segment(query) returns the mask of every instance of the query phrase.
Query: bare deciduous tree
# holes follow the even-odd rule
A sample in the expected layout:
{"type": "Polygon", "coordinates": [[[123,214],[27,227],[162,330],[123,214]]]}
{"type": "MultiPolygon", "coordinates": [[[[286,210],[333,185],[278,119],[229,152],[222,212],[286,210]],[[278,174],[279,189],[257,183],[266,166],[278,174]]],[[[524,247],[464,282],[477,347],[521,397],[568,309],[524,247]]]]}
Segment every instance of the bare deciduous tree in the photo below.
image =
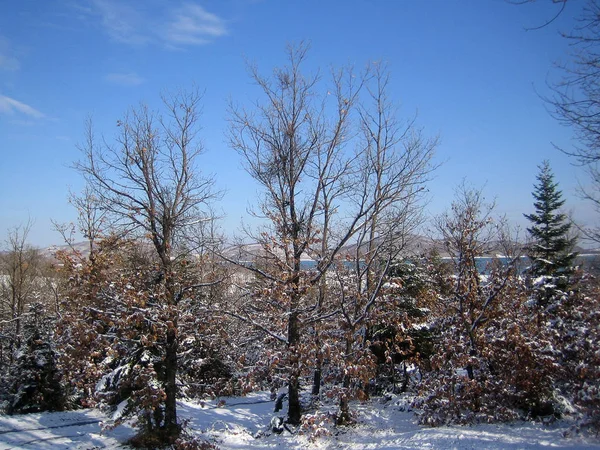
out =
{"type": "MultiPolygon", "coordinates": [[[[575,138],[573,148],[559,148],[566,154],[573,157],[577,164],[584,166],[590,178],[590,185],[580,185],[579,192],[582,197],[592,203],[597,212],[600,212],[600,75],[598,68],[600,64],[600,3],[596,0],[588,0],[577,20],[577,28],[561,34],[571,43],[571,61],[558,67],[563,75],[560,81],[551,86],[553,94],[545,99],[555,119],[574,130],[575,138]]],[[[597,226],[582,231],[590,238],[596,241],[600,240],[600,230],[597,226]]]]}
{"type": "MultiPolygon", "coordinates": [[[[94,209],[107,217],[112,231],[125,236],[150,240],[159,262],[163,287],[162,305],[168,318],[164,354],[164,377],[161,381],[165,396],[163,422],[157,424],[169,439],[178,434],[176,403],[177,388],[176,384],[178,337],[178,302],[188,287],[180,286],[174,268],[176,260],[181,257],[182,239],[188,229],[201,221],[210,219],[206,214],[206,207],[215,197],[213,178],[201,176],[198,171],[198,158],[202,151],[197,135],[201,96],[198,91],[179,93],[171,97],[162,97],[167,114],[164,118],[143,105],[130,111],[123,119],[117,122],[120,132],[114,144],[98,142],[89,123],[85,143],[81,148],[83,159],[74,166],[81,172],[88,184],[87,198],[93,195],[94,209]]],[[[87,239],[93,240],[94,236],[89,235],[87,239]]]]}
{"type": "MultiPolygon", "coordinates": [[[[317,97],[318,76],[307,78],[300,71],[308,50],[306,45],[288,49],[289,66],[276,70],[272,80],[261,76],[255,67],[251,67],[251,75],[267,98],[266,103],[257,105],[257,115],[232,106],[230,144],[241,156],[249,173],[265,191],[260,207],[260,215],[268,219],[270,224],[261,234],[250,236],[261,244],[261,251],[279,270],[267,273],[257,267],[251,268],[267,279],[286,287],[282,293],[281,312],[286,316],[285,333],[270,332],[287,347],[289,366],[288,388],[289,400],[288,422],[298,425],[301,415],[299,394],[301,327],[301,314],[305,312],[304,295],[308,285],[317,284],[337,251],[350,236],[348,232],[335,243],[336,250],[317,243],[329,241],[322,221],[328,222],[333,211],[333,203],[347,167],[339,158],[340,148],[348,137],[347,124],[349,113],[357,94],[357,88],[352,77],[342,72],[334,74],[332,118],[326,116],[327,102],[317,97]],[[306,254],[317,253],[320,259],[316,276],[308,280],[304,277],[301,263],[306,254]]],[[[242,312],[247,320],[255,322],[247,310],[242,312]]]]}
{"type": "MultiPolygon", "coordinates": [[[[389,74],[384,64],[378,63],[371,66],[371,73],[366,85],[367,99],[359,104],[358,110],[361,133],[356,161],[357,170],[353,178],[353,190],[350,197],[357,211],[368,210],[363,220],[354,231],[354,251],[351,277],[339,280],[352,295],[339,295],[343,323],[346,334],[346,345],[347,365],[351,364],[352,345],[357,341],[356,331],[368,324],[371,311],[381,296],[381,288],[392,264],[405,249],[416,228],[422,223],[423,193],[428,178],[434,168],[431,160],[438,140],[425,137],[420,129],[416,127],[415,120],[400,121],[396,107],[388,96],[389,74]],[[352,280],[352,287],[348,286],[348,280],[352,280]]],[[[339,421],[343,423],[349,420],[348,396],[342,394],[339,421]]],[[[350,376],[344,378],[344,389],[349,388],[350,376]]],[[[363,332],[362,341],[368,337],[363,332]]]]}
{"type": "Polygon", "coordinates": [[[0,273],[2,277],[0,282],[1,294],[2,325],[3,333],[7,332],[6,337],[9,343],[9,357],[12,361],[12,351],[20,345],[22,329],[22,317],[29,303],[33,302],[35,294],[38,288],[41,264],[41,256],[39,250],[28,244],[27,239],[33,223],[30,219],[25,225],[10,229],[6,243],[6,253],[2,254],[0,260],[0,273]]]}
{"type": "MultiPolygon", "coordinates": [[[[456,316],[462,329],[461,333],[469,346],[471,356],[476,356],[479,350],[476,336],[479,330],[488,320],[488,312],[495,307],[499,295],[514,272],[520,253],[514,239],[510,235],[503,220],[497,220],[493,218],[494,203],[486,204],[482,191],[470,188],[464,182],[458,188],[456,198],[449,211],[437,217],[435,221],[435,226],[440,235],[445,249],[452,259],[455,275],[453,293],[448,300],[448,310],[456,316]],[[501,252],[507,260],[502,264],[496,266],[497,272],[490,282],[483,282],[476,259],[484,255],[501,252]]],[[[474,379],[473,368],[469,363],[466,368],[470,379],[474,379]]]]}
{"type": "MultiPolygon", "coordinates": [[[[576,26],[571,30],[560,32],[570,45],[570,59],[565,63],[557,64],[558,72],[562,75],[559,81],[550,83],[551,94],[543,97],[552,116],[558,121],[573,130],[575,138],[571,147],[559,147],[560,151],[572,157],[576,164],[584,167],[589,177],[589,183],[581,184],[578,191],[581,197],[592,204],[596,212],[600,212],[600,39],[600,2],[596,0],[588,0],[584,3],[565,0],[552,0],[556,5],[557,11],[554,17],[536,28],[543,28],[560,16],[573,9],[568,7],[577,7],[576,26]]],[[[600,242],[600,227],[593,226],[580,230],[591,240],[600,242]]],[[[533,2],[535,0],[511,0],[511,3],[520,4],[533,2]]]]}
{"type": "MultiPolygon", "coordinates": [[[[288,423],[296,424],[300,422],[299,381],[302,372],[306,330],[326,317],[330,319],[340,313],[337,306],[324,307],[327,290],[325,275],[345,246],[354,240],[358,240],[357,248],[364,250],[364,242],[371,242],[370,259],[377,260],[374,250],[383,235],[388,236],[387,243],[399,236],[398,229],[408,226],[407,216],[398,215],[398,211],[417,211],[416,200],[429,171],[435,140],[414,139],[418,134],[410,121],[404,129],[395,120],[392,106],[385,96],[387,81],[384,68],[375,64],[375,72],[357,77],[351,70],[333,71],[331,88],[325,92],[320,91],[322,81],[318,75],[307,77],[301,70],[307,56],[308,46],[288,47],[288,66],[276,69],[272,78],[263,77],[255,67],[251,67],[251,76],[267,99],[251,112],[231,106],[230,145],[240,154],[248,172],[262,188],[263,195],[257,215],[268,220],[261,232],[249,236],[261,246],[255,257],[268,264],[247,267],[269,286],[259,293],[255,292],[232,314],[258,328],[284,345],[289,399],[288,423]],[[364,84],[372,80],[377,86],[370,91],[372,104],[357,109],[364,84]],[[315,267],[305,271],[301,261],[308,256],[315,261],[315,267]],[[365,137],[360,144],[360,129],[351,127],[354,113],[365,137]],[[395,230],[382,232],[385,223],[395,230]],[[355,153],[347,148],[352,144],[357,145],[355,153]],[[264,302],[264,309],[256,305],[258,301],[264,302]],[[264,311],[270,311],[272,315],[265,318],[264,311]]],[[[314,385],[318,385],[320,376],[320,356],[316,350],[314,385]]]]}

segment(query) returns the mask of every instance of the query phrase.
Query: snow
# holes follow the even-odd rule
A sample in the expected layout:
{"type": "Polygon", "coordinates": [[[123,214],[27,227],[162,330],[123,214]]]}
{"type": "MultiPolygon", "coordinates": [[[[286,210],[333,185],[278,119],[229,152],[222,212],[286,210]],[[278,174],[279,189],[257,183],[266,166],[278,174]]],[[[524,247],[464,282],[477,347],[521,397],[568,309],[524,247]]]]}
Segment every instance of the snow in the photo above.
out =
{"type": "Polygon", "coordinates": [[[116,421],[122,418],[128,405],[128,400],[123,400],[118,404],[113,413],[111,419],[112,421],[116,421]]]}
{"type": "MultiPolygon", "coordinates": [[[[541,423],[519,422],[510,424],[478,425],[467,427],[452,426],[429,428],[418,426],[414,413],[410,411],[409,400],[403,397],[391,396],[353,405],[358,423],[354,426],[335,428],[328,419],[335,410],[335,404],[326,404],[313,414],[316,420],[312,429],[326,435],[319,437],[305,433],[292,434],[286,431],[279,435],[270,431],[274,404],[268,391],[242,397],[220,398],[205,402],[179,401],[178,408],[180,418],[188,421],[188,429],[201,438],[214,443],[223,450],[248,448],[263,449],[283,448],[294,449],[471,449],[600,449],[600,442],[597,438],[569,433],[570,425],[569,421],[560,421],[547,425],[541,423]]],[[[134,430],[125,424],[112,430],[102,430],[101,421],[108,418],[97,410],[81,410],[68,412],[7,416],[0,415],[0,449],[56,449],[127,448],[122,444],[134,434],[134,430]]]]}
{"type": "Polygon", "coordinates": [[[43,450],[47,449],[58,450],[104,448],[123,448],[122,443],[134,435],[135,431],[127,426],[121,426],[114,430],[108,431],[102,431],[101,422],[107,418],[97,410],[81,410],[56,413],[40,413],[10,416],[0,415],[0,450],[17,449],[36,449],[43,450]]]}

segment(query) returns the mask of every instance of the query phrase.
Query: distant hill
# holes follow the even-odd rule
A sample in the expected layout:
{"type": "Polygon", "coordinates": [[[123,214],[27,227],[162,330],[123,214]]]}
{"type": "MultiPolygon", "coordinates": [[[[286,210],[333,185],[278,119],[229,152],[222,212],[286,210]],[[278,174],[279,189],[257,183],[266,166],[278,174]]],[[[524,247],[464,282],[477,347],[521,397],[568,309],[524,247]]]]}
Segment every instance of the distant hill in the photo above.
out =
{"type": "MultiPolygon", "coordinates": [[[[443,257],[449,256],[446,252],[442,241],[421,235],[411,235],[407,240],[405,249],[403,253],[409,255],[427,254],[435,249],[443,257]]],[[[223,252],[224,256],[233,260],[242,261],[250,261],[258,257],[265,256],[264,251],[259,243],[250,243],[248,244],[241,244],[231,245],[225,248],[223,252]]],[[[89,253],[89,243],[86,241],[74,243],[72,247],[68,245],[55,245],[41,249],[42,255],[49,258],[54,258],[55,253],[60,250],[67,251],[73,248],[86,257],[89,253]]],[[[600,255],[600,248],[585,248],[577,245],[574,250],[581,255],[600,255]]],[[[489,251],[483,257],[491,257],[502,254],[502,248],[499,243],[495,245],[491,245],[489,251]]],[[[356,253],[356,244],[351,244],[342,248],[341,254],[350,256],[356,253]]],[[[303,260],[311,260],[310,256],[304,255],[303,260]]]]}
{"type": "Polygon", "coordinates": [[[42,249],[41,251],[43,255],[49,257],[53,257],[57,251],[69,251],[73,249],[79,252],[84,256],[87,256],[89,253],[89,242],[84,241],[82,242],[75,243],[71,246],[67,245],[53,245],[49,247],[42,249]]]}

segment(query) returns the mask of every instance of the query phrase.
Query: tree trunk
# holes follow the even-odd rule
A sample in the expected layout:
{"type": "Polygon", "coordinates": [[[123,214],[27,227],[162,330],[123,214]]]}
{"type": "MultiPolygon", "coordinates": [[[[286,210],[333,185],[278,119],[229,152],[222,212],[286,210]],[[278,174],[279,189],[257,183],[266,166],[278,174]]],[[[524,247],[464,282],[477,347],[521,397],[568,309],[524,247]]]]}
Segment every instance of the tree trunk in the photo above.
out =
{"type": "Polygon", "coordinates": [[[289,399],[287,423],[294,425],[299,425],[301,420],[301,410],[299,390],[300,367],[299,364],[300,355],[298,346],[300,342],[300,322],[298,310],[300,302],[300,295],[299,291],[301,260],[301,253],[297,245],[298,239],[299,227],[297,224],[292,195],[291,197],[290,208],[293,226],[294,258],[294,271],[291,280],[290,310],[288,325],[288,342],[290,357],[290,368],[288,388],[288,401],[289,399]]]}
{"type": "Polygon", "coordinates": [[[404,394],[407,390],[410,379],[409,374],[407,370],[406,361],[404,361],[403,364],[403,377],[404,375],[403,381],[400,392],[404,394]]]}
{"type": "MultiPolygon", "coordinates": [[[[313,377],[312,395],[317,397],[320,393],[320,388],[322,376],[323,356],[321,349],[321,342],[319,338],[319,323],[315,323],[315,338],[316,356],[313,377]]],[[[323,310],[323,306],[325,297],[326,283],[325,277],[323,277],[319,284],[319,301],[317,314],[321,314],[323,310]]]]}
{"type": "Polygon", "coordinates": [[[320,392],[320,388],[322,375],[322,357],[321,352],[317,350],[318,354],[315,363],[315,367],[313,376],[313,380],[312,395],[315,396],[319,396],[320,392]]]}
{"type": "Polygon", "coordinates": [[[300,337],[299,330],[299,321],[298,314],[295,310],[297,306],[297,302],[295,300],[291,302],[291,312],[288,325],[288,339],[290,354],[290,375],[288,385],[288,394],[289,402],[287,423],[294,425],[299,425],[301,418],[301,409],[299,391],[299,361],[298,346],[300,337]]]}
{"type": "MultiPolygon", "coordinates": [[[[477,356],[477,350],[475,344],[474,338],[472,333],[469,333],[470,345],[471,349],[470,347],[469,355],[472,356],[477,356]]],[[[470,380],[474,380],[475,379],[474,374],[474,370],[472,364],[469,364],[466,368],[468,376],[470,380]]]]}
{"type": "Polygon", "coordinates": [[[287,423],[294,425],[299,425],[301,421],[301,409],[299,391],[299,378],[295,369],[292,370],[296,373],[291,373],[288,385],[288,391],[289,403],[287,423]]]}
{"type": "MultiPolygon", "coordinates": [[[[343,425],[347,424],[351,422],[351,418],[349,404],[349,400],[350,376],[346,373],[343,379],[343,392],[340,398],[339,413],[337,420],[337,425],[343,425]]],[[[346,339],[345,360],[347,366],[350,362],[350,355],[352,348],[351,336],[354,334],[352,332],[346,339]]]]}
{"type": "Polygon", "coordinates": [[[164,381],[165,401],[164,430],[167,436],[172,437],[178,436],[180,429],[177,420],[177,414],[176,403],[177,391],[176,378],[178,366],[177,351],[178,353],[178,308],[176,300],[176,289],[174,283],[174,275],[171,266],[171,261],[170,254],[167,252],[162,260],[165,271],[165,280],[169,313],[169,319],[167,323],[165,354],[164,381]]]}
{"type": "Polygon", "coordinates": [[[165,383],[164,388],[166,396],[165,403],[165,419],[164,428],[168,435],[176,435],[179,431],[179,426],[177,422],[176,397],[177,393],[176,381],[177,367],[177,356],[178,344],[176,324],[177,320],[176,313],[172,311],[173,319],[172,317],[173,325],[169,327],[166,338],[165,369],[165,383]]]}
{"type": "MultiPolygon", "coordinates": [[[[322,376],[323,356],[321,349],[318,327],[320,322],[315,323],[315,345],[317,354],[316,356],[313,380],[312,395],[317,397],[320,393],[320,388],[322,376]]],[[[321,251],[320,257],[324,258],[328,251],[329,229],[329,220],[331,203],[325,199],[324,204],[326,205],[324,208],[324,222],[322,234],[321,251]]],[[[323,311],[327,288],[327,281],[325,276],[322,276],[319,282],[318,305],[317,315],[321,315],[323,311]]]]}

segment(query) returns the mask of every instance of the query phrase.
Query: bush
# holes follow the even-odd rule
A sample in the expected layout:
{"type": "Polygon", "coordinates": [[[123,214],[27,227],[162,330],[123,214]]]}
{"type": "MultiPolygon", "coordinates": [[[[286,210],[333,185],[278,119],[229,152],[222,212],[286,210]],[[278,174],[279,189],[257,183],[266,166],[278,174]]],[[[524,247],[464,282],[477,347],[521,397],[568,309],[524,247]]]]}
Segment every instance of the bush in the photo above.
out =
{"type": "Polygon", "coordinates": [[[45,319],[42,305],[37,303],[32,305],[24,331],[27,338],[25,342],[17,352],[14,364],[11,368],[8,382],[9,388],[6,411],[9,414],[29,413],[47,411],[60,411],[65,409],[66,400],[61,381],[61,375],[56,365],[57,356],[50,336],[48,323],[45,319]]]}

